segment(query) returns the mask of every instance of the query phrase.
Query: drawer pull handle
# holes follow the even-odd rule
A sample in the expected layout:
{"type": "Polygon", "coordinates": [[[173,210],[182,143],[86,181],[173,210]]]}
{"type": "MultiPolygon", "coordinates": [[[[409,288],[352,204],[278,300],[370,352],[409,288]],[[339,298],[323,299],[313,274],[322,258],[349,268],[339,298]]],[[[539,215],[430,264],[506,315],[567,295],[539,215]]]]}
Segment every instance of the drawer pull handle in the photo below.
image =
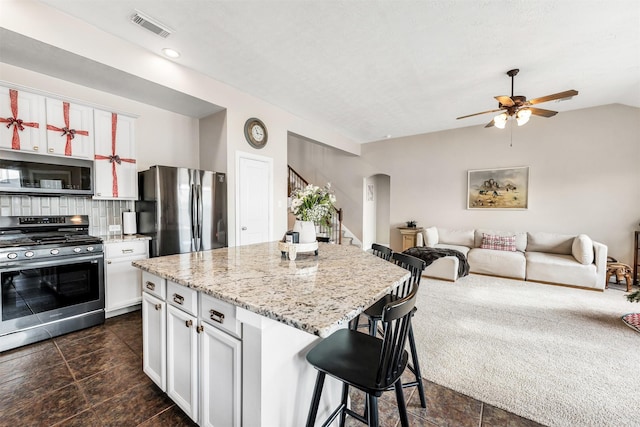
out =
{"type": "Polygon", "coordinates": [[[184,297],[178,294],[174,294],[173,297],[174,302],[181,305],[184,303],[184,297]]]}
{"type": "Polygon", "coordinates": [[[155,283],[148,281],[146,283],[146,288],[153,291],[153,289],[154,291],[156,286],[155,283]]]}
{"type": "Polygon", "coordinates": [[[214,321],[222,324],[224,321],[224,314],[215,310],[211,309],[210,312],[210,319],[214,321]]]}
{"type": "Polygon", "coordinates": [[[187,319],[185,323],[187,328],[191,327],[193,323],[193,322],[190,318],[188,321],[187,319]]]}
{"type": "Polygon", "coordinates": [[[123,254],[132,253],[134,252],[134,249],[122,249],[122,252],[123,254]]]}
{"type": "Polygon", "coordinates": [[[196,327],[196,332],[199,333],[203,332],[204,328],[203,325],[199,325],[201,326],[196,327]]]}
{"type": "Polygon", "coordinates": [[[161,304],[155,304],[155,310],[160,310],[161,308],[161,304]]]}

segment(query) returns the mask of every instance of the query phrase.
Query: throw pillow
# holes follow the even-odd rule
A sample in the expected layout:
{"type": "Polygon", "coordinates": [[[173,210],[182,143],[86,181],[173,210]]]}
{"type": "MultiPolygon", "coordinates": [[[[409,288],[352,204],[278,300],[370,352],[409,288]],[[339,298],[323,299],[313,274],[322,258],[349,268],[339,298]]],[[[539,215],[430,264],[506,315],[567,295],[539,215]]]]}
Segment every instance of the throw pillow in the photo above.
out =
{"type": "Polygon", "coordinates": [[[592,240],[588,236],[584,234],[580,234],[574,238],[572,246],[572,254],[577,261],[584,265],[592,264],[594,260],[594,256],[593,245],[592,240]]]}
{"type": "Polygon", "coordinates": [[[437,229],[435,226],[431,226],[433,227],[426,228],[423,233],[424,235],[424,246],[429,247],[434,247],[438,242],[439,238],[437,229]]]}
{"type": "Polygon", "coordinates": [[[504,236],[500,236],[487,234],[483,234],[483,240],[482,238],[481,248],[486,249],[498,250],[507,251],[516,251],[515,238],[517,237],[514,235],[504,236]]]}

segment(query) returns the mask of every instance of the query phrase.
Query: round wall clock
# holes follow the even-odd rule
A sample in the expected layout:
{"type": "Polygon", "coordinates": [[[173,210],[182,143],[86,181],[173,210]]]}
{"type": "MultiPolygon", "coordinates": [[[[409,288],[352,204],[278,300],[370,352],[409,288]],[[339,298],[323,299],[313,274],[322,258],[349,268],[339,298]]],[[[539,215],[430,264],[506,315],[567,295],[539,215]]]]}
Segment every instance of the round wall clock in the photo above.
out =
{"type": "Polygon", "coordinates": [[[268,136],[267,129],[264,123],[260,120],[256,118],[251,118],[246,121],[244,128],[245,137],[248,143],[253,147],[259,149],[263,148],[267,144],[268,136]]]}

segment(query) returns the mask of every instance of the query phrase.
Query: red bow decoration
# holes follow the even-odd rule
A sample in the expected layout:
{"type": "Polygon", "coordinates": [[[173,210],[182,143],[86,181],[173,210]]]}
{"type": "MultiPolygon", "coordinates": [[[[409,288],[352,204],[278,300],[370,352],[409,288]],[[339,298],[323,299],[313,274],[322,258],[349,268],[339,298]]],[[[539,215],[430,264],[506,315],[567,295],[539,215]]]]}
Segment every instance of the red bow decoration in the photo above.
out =
{"type": "Polygon", "coordinates": [[[36,128],[39,128],[39,123],[33,122],[25,122],[18,118],[18,91],[13,89],[9,89],[10,99],[10,104],[13,117],[5,118],[0,118],[0,123],[7,123],[8,130],[13,125],[12,149],[16,150],[20,150],[20,138],[19,131],[24,131],[24,126],[36,128]]]}
{"type": "Polygon", "coordinates": [[[112,165],[112,179],[113,177],[112,189],[113,197],[118,197],[118,184],[117,179],[116,164],[120,165],[123,162],[132,163],[136,163],[136,159],[122,158],[116,154],[116,142],[117,120],[117,114],[112,113],[112,154],[107,156],[95,154],[95,160],[108,160],[112,165]]]}
{"type": "Polygon", "coordinates": [[[69,109],[70,107],[68,102],[63,102],[63,116],[65,127],[60,128],[52,125],[47,124],[47,129],[53,131],[62,132],[61,137],[67,136],[65,148],[65,156],[72,156],[72,151],[71,140],[74,139],[76,134],[81,135],[87,136],[89,135],[88,131],[80,130],[70,129],[69,120],[69,109]]]}

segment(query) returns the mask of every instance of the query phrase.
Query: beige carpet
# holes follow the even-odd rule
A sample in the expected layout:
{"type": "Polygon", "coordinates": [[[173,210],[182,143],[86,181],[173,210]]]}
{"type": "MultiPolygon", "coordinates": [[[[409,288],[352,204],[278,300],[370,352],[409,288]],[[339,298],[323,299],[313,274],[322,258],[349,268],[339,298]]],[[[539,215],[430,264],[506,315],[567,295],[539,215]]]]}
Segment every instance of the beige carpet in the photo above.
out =
{"type": "Polygon", "coordinates": [[[493,405],[549,426],[640,426],[640,334],[623,324],[620,318],[623,314],[640,311],[640,304],[627,302],[624,292],[613,290],[598,292],[514,280],[472,275],[460,279],[455,283],[423,278],[417,303],[418,309],[413,322],[423,376],[432,381],[493,405]]]}

